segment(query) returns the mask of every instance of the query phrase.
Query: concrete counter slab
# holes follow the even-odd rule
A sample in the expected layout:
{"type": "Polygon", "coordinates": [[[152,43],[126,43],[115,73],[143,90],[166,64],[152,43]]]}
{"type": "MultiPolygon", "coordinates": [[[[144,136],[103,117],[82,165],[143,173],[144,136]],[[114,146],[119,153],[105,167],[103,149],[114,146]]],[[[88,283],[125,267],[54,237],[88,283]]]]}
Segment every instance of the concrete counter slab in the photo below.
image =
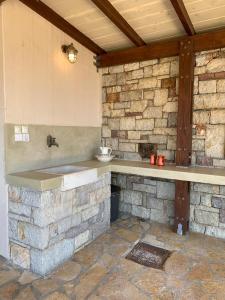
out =
{"type": "MultiPolygon", "coordinates": [[[[99,176],[108,172],[112,172],[130,174],[138,175],[142,176],[185,181],[203,183],[221,185],[225,185],[225,169],[216,168],[194,167],[178,167],[173,164],[164,166],[165,167],[152,166],[147,162],[117,160],[107,163],[103,163],[96,160],[92,160],[71,164],[69,165],[83,166],[91,168],[96,168],[99,176]]],[[[7,176],[7,183],[18,186],[28,187],[36,190],[43,191],[60,188],[62,181],[62,176],[37,172],[37,170],[30,171],[11,174],[7,176]]]]}

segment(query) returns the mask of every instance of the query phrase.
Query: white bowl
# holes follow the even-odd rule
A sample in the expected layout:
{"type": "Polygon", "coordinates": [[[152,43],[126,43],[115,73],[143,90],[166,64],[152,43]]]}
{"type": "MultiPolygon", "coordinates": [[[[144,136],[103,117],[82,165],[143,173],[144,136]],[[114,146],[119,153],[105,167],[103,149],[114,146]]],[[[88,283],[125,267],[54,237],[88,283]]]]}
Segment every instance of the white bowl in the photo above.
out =
{"type": "Polygon", "coordinates": [[[108,156],[109,155],[96,155],[96,157],[99,161],[104,162],[109,162],[116,156],[112,155],[108,156]]]}

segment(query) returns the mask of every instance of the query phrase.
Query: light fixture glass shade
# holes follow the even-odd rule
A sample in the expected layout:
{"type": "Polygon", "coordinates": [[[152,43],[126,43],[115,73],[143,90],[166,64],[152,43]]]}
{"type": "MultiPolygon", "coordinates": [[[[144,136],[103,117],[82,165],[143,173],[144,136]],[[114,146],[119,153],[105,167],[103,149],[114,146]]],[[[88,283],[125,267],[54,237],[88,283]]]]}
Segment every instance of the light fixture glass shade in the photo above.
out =
{"type": "Polygon", "coordinates": [[[66,53],[67,56],[69,61],[72,63],[75,63],[77,59],[78,52],[74,46],[75,45],[71,44],[68,46],[64,45],[63,47],[62,45],[62,49],[64,53],[66,53]]]}

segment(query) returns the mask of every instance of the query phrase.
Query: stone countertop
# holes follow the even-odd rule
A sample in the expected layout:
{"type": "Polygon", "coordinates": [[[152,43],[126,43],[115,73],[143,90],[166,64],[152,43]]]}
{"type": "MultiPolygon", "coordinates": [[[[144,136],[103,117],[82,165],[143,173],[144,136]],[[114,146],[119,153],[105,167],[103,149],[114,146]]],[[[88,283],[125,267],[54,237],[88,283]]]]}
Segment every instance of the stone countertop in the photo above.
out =
{"type": "MultiPolygon", "coordinates": [[[[68,164],[70,165],[83,166],[91,168],[96,168],[99,176],[108,172],[113,172],[129,174],[175,180],[179,180],[202,183],[221,185],[225,185],[225,169],[198,167],[177,167],[173,164],[160,167],[156,166],[152,166],[147,162],[134,161],[118,160],[114,160],[108,163],[103,163],[96,160],[89,160],[91,161],[86,161],[68,164]]],[[[61,187],[63,177],[62,175],[58,175],[42,173],[37,170],[29,171],[11,174],[7,176],[7,183],[18,186],[27,187],[40,191],[45,191],[61,187]]]]}

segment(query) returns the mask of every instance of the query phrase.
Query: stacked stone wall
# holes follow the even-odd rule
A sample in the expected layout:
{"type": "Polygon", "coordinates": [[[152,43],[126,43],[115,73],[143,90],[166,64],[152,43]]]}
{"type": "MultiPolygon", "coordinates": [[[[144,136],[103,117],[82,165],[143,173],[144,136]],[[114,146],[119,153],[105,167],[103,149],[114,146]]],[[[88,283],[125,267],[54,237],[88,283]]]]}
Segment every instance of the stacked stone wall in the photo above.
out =
{"type": "MultiPolygon", "coordinates": [[[[179,62],[177,57],[172,57],[116,66],[103,69],[103,114],[102,137],[103,143],[108,146],[112,146],[115,155],[120,159],[140,160],[141,158],[138,152],[138,143],[153,143],[158,145],[158,154],[164,154],[168,161],[174,162],[176,149],[176,137],[177,109],[179,62]]],[[[196,165],[216,167],[225,167],[225,149],[224,145],[225,135],[225,49],[216,49],[218,50],[207,51],[196,54],[193,99],[193,127],[192,164],[196,165]]]]}
{"type": "Polygon", "coordinates": [[[220,167],[225,167],[225,161],[224,157],[225,153],[224,145],[225,137],[225,48],[216,50],[198,53],[196,56],[195,79],[194,84],[193,118],[193,152],[192,163],[198,165],[220,167]]]}
{"type": "Polygon", "coordinates": [[[49,272],[62,262],[70,257],[79,249],[93,240],[108,229],[110,224],[110,191],[111,177],[109,173],[99,178],[97,182],[74,189],[63,192],[58,189],[49,191],[41,192],[13,186],[9,186],[8,197],[9,195],[9,225],[10,257],[12,262],[22,267],[43,275],[49,272]]]}
{"type": "MultiPolygon", "coordinates": [[[[148,220],[171,225],[174,223],[174,211],[175,189],[175,184],[173,181],[161,180],[154,178],[132,175],[118,174],[114,173],[112,176],[112,183],[121,188],[120,212],[133,215],[148,220]]],[[[225,238],[225,186],[212,185],[196,183],[191,183],[190,202],[190,229],[193,231],[221,238],[225,238]]]]}
{"type": "Polygon", "coordinates": [[[108,146],[112,146],[114,153],[118,158],[125,159],[139,160],[138,147],[138,143],[153,143],[158,145],[158,153],[165,155],[168,161],[174,161],[176,145],[176,122],[177,114],[178,64],[178,57],[159,59],[108,68],[103,70],[103,118],[102,135],[103,143],[108,146]]]}
{"type": "Polygon", "coordinates": [[[117,186],[121,188],[120,210],[122,213],[126,213],[145,219],[162,223],[169,224],[173,224],[174,220],[174,210],[175,188],[175,183],[171,181],[159,180],[154,178],[132,175],[118,174],[114,173],[112,176],[112,183],[117,186]]]}
{"type": "MultiPolygon", "coordinates": [[[[102,137],[103,143],[108,146],[112,146],[114,153],[118,158],[132,160],[141,160],[138,150],[138,143],[153,143],[158,145],[158,154],[164,154],[168,162],[174,162],[176,154],[177,108],[179,65],[178,57],[172,57],[116,66],[103,69],[103,114],[102,137]]],[[[194,75],[193,108],[193,123],[192,164],[211,167],[225,167],[225,49],[218,49],[196,53],[194,75]]],[[[173,223],[174,211],[174,183],[156,179],[130,175],[113,174],[113,182],[122,187],[120,210],[138,216],[165,223],[173,223]]],[[[224,216],[225,212],[224,187],[204,184],[191,183],[191,214],[190,227],[194,231],[225,238],[224,216]]]]}

